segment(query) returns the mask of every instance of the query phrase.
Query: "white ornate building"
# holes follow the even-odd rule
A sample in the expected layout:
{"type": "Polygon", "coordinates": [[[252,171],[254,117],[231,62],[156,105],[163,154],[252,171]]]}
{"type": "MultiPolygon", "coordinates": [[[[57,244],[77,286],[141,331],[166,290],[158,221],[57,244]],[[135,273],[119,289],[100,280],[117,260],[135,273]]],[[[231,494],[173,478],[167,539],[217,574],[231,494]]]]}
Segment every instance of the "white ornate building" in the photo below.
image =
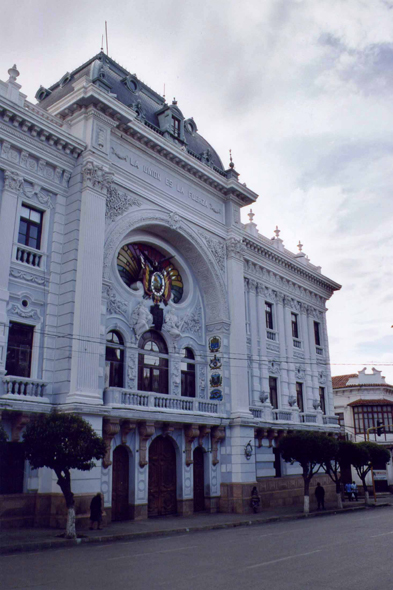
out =
{"type": "Polygon", "coordinates": [[[108,453],[103,463],[89,472],[72,474],[81,519],[91,494],[102,491],[108,518],[120,519],[172,513],[187,514],[198,510],[249,511],[251,488],[257,484],[264,505],[293,501],[300,486],[297,469],[282,463],[275,442],[290,429],[310,429],[333,432],[339,431],[334,413],[326,322],[326,302],[339,285],[321,274],[302,251],[294,254],[285,249],[278,231],[272,240],[260,235],[252,219],[244,226],[240,220],[240,208],[252,205],[258,196],[241,182],[232,162],[226,170],[216,152],[198,132],[194,118],[185,118],[174,100],[172,105],[102,52],[49,88],[39,88],[34,106],[22,95],[16,67],[10,69],[8,82],[0,82],[0,410],[11,442],[0,466],[0,519],[56,526],[60,490],[52,473],[44,469],[36,472],[23,465],[17,441],[31,414],[57,409],[82,414],[107,441],[108,453]]]}

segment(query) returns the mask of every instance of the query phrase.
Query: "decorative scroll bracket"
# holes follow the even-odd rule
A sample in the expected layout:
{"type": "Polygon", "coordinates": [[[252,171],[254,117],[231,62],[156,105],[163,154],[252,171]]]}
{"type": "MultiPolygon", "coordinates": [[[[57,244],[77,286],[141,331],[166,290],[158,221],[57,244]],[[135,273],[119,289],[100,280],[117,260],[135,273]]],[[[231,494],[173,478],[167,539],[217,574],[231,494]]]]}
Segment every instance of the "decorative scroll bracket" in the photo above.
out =
{"type": "Polygon", "coordinates": [[[103,438],[106,444],[106,453],[103,459],[102,464],[104,468],[108,468],[112,463],[110,459],[110,455],[111,443],[113,439],[120,430],[120,423],[118,419],[104,419],[103,432],[103,438]]]}
{"type": "Polygon", "coordinates": [[[139,463],[140,467],[144,467],[148,464],[147,457],[147,442],[151,436],[155,433],[155,427],[153,422],[142,422],[138,424],[139,438],[139,463]]]}
{"type": "Polygon", "coordinates": [[[218,455],[218,443],[225,438],[225,427],[221,426],[217,426],[212,428],[211,432],[212,454],[212,464],[216,466],[219,462],[218,455]]]}

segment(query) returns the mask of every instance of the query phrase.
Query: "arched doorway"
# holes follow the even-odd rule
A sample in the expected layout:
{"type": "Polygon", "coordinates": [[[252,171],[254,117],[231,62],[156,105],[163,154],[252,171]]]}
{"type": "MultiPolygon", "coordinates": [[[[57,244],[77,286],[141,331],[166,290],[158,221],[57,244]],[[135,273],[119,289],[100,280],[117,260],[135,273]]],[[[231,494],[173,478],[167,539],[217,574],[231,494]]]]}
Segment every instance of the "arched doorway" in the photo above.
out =
{"type": "Polygon", "coordinates": [[[204,453],[202,447],[196,447],[193,454],[193,469],[194,491],[194,512],[200,512],[205,510],[204,478],[204,453]]]}
{"type": "Polygon", "coordinates": [[[177,513],[176,490],[176,456],[175,449],[172,442],[167,437],[159,436],[151,443],[149,450],[149,473],[148,496],[148,516],[163,516],[177,513]]]}
{"type": "Polygon", "coordinates": [[[117,520],[117,521],[129,519],[129,455],[127,449],[123,446],[118,446],[113,453],[113,465],[112,488],[112,520],[117,520]]]}

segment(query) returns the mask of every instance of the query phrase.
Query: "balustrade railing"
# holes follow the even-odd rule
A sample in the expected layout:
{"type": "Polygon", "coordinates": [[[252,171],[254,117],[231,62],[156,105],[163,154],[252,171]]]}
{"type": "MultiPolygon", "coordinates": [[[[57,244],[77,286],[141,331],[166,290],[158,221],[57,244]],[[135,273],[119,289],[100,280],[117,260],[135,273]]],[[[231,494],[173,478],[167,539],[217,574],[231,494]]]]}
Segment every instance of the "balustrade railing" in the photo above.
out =
{"type": "Polygon", "coordinates": [[[324,424],[337,425],[339,424],[338,417],[336,416],[323,416],[323,422],[324,424]]]}
{"type": "Polygon", "coordinates": [[[195,398],[176,396],[172,396],[165,394],[161,394],[150,392],[140,392],[119,388],[112,387],[104,389],[104,405],[117,405],[143,408],[149,410],[157,409],[171,411],[201,412],[211,414],[219,414],[219,404],[216,402],[199,400],[195,398]]]}
{"type": "Polygon", "coordinates": [[[317,424],[317,416],[313,414],[303,413],[301,413],[299,414],[300,422],[307,423],[317,424]]]}
{"type": "Polygon", "coordinates": [[[276,332],[269,330],[266,331],[266,336],[268,340],[275,341],[277,340],[277,337],[276,332]]]}
{"type": "Polygon", "coordinates": [[[296,348],[301,349],[302,347],[301,341],[297,339],[293,339],[293,346],[296,348]]]}
{"type": "Polygon", "coordinates": [[[273,418],[274,420],[285,421],[292,421],[292,414],[291,410],[275,409],[271,412],[273,413],[273,418]]]}
{"type": "Polygon", "coordinates": [[[40,251],[28,247],[20,244],[15,245],[15,255],[14,253],[15,260],[19,262],[35,268],[40,268],[41,270],[44,266],[44,254],[40,251]]]}
{"type": "Polygon", "coordinates": [[[316,354],[320,356],[323,356],[323,349],[322,347],[316,346],[316,354]]]}
{"type": "Polygon", "coordinates": [[[40,399],[45,397],[45,390],[47,383],[41,380],[26,378],[22,377],[6,376],[2,378],[4,393],[6,395],[12,395],[16,398],[22,397],[25,398],[29,398],[40,399]]]}
{"type": "Polygon", "coordinates": [[[263,418],[263,414],[264,414],[263,408],[250,407],[250,411],[255,418],[263,418]]]}

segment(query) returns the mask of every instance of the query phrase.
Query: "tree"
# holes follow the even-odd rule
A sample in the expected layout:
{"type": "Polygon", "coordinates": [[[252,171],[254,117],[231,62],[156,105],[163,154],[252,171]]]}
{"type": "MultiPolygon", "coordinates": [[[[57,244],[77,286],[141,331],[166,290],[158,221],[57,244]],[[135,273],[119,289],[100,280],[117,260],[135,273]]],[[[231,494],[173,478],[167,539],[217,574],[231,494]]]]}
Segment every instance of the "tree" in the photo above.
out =
{"type": "Polygon", "coordinates": [[[335,453],[333,457],[323,462],[322,466],[324,470],[336,486],[337,507],[343,509],[341,493],[341,480],[343,469],[351,465],[351,461],[354,451],[353,449],[354,445],[351,441],[341,440],[335,442],[335,453]]]}
{"type": "Polygon", "coordinates": [[[362,482],[365,495],[365,503],[369,504],[369,494],[366,482],[366,478],[371,469],[379,464],[386,464],[390,459],[390,454],[388,450],[376,443],[370,442],[361,442],[354,444],[353,454],[351,458],[351,462],[362,482]]]}
{"type": "Polygon", "coordinates": [[[106,445],[103,439],[96,434],[90,424],[78,415],[70,414],[63,414],[53,411],[48,415],[40,415],[29,422],[23,435],[25,446],[25,455],[33,468],[47,467],[55,471],[57,478],[57,482],[61,489],[65,499],[68,514],[67,515],[66,538],[76,538],[74,498],[71,488],[71,479],[70,470],[75,469],[86,471],[90,470],[96,465],[91,459],[102,459],[106,451],[106,445]]]}
{"type": "Polygon", "coordinates": [[[322,464],[326,463],[334,457],[336,441],[324,434],[315,432],[300,431],[285,436],[280,440],[279,447],[282,456],[285,461],[292,464],[296,462],[300,463],[302,470],[302,474],[304,481],[304,513],[309,514],[309,492],[310,482],[312,478],[320,469],[322,464]]]}

